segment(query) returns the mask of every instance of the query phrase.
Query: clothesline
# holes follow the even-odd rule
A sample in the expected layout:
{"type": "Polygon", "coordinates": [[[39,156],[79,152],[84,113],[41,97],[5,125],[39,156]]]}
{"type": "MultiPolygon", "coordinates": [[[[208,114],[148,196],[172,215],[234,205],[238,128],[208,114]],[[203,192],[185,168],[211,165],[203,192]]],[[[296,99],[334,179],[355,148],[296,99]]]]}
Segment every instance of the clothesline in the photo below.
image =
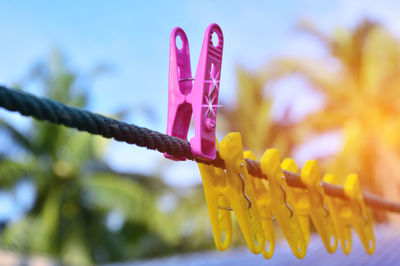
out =
{"type": "MultiPolygon", "coordinates": [[[[13,89],[0,85],[0,106],[10,111],[16,111],[23,115],[65,126],[108,138],[112,138],[118,141],[124,142],[179,157],[184,157],[190,160],[209,165],[211,165],[221,168],[225,168],[225,162],[220,157],[218,153],[215,160],[211,161],[206,161],[195,158],[191,151],[189,142],[184,140],[161,133],[142,127],[130,124],[77,108],[68,106],[56,101],[49,99],[41,98],[25,92],[13,89]]],[[[363,192],[364,201],[370,207],[383,211],[400,213],[400,203],[392,202],[373,194],[367,192],[363,192]]],[[[324,182],[320,184],[322,185],[327,195],[338,198],[347,199],[343,187],[324,182]]],[[[283,170],[288,186],[302,188],[306,188],[300,178],[299,174],[283,170]]],[[[268,177],[262,174],[260,167],[260,163],[254,160],[246,159],[246,164],[249,172],[253,177],[268,179],[268,177]]]]}

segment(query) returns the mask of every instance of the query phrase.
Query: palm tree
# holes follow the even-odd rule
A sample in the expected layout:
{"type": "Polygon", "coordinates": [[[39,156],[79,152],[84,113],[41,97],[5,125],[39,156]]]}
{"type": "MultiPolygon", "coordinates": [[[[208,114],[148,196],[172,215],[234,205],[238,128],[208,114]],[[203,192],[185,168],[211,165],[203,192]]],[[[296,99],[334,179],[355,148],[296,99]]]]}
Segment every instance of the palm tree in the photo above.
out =
{"type": "Polygon", "coordinates": [[[271,110],[273,103],[273,99],[264,91],[271,88],[270,84],[277,75],[278,71],[276,68],[270,73],[257,73],[253,74],[241,67],[237,68],[238,85],[236,98],[238,102],[232,108],[224,107],[228,105],[223,104],[224,108],[219,109],[221,115],[219,120],[220,130],[225,132],[236,131],[241,133],[244,146],[247,150],[253,151],[256,156],[260,157],[267,148],[278,148],[283,157],[289,156],[297,142],[297,132],[291,131],[293,124],[289,121],[287,117],[289,110],[285,111],[284,119],[280,120],[276,120],[272,115],[271,110]]]}
{"type": "MultiPolygon", "coordinates": [[[[7,224],[1,236],[2,247],[24,253],[36,253],[47,254],[59,258],[61,262],[70,265],[86,265],[95,262],[105,262],[165,254],[173,250],[172,240],[177,239],[177,234],[171,234],[165,226],[166,218],[157,210],[156,201],[160,194],[170,191],[156,176],[152,178],[134,174],[118,174],[103,161],[102,156],[107,143],[104,139],[41,121],[34,121],[27,132],[18,131],[13,124],[0,119],[0,130],[7,133],[15,147],[21,151],[16,158],[3,154],[0,158],[0,183],[3,188],[11,187],[21,180],[28,178],[34,181],[37,196],[32,207],[21,220],[7,224]],[[106,222],[111,214],[117,222],[117,229],[108,228],[106,222]]],[[[43,89],[42,94],[46,97],[77,107],[86,107],[88,95],[86,88],[90,81],[87,76],[80,75],[66,67],[65,59],[56,51],[51,57],[49,63],[40,63],[35,67],[23,86],[33,83],[43,89]]],[[[102,70],[97,67],[95,74],[102,70]]]]}
{"type": "Polygon", "coordinates": [[[259,76],[270,77],[272,72],[275,80],[295,74],[300,75],[308,80],[310,87],[324,96],[324,105],[322,109],[307,116],[296,128],[304,135],[324,133],[334,130],[340,130],[343,138],[343,146],[339,153],[325,160],[323,169],[333,173],[343,180],[349,172],[359,173],[363,187],[367,190],[380,194],[391,200],[400,201],[400,138],[397,133],[400,129],[400,124],[398,119],[400,112],[399,102],[400,98],[400,43],[386,29],[377,23],[365,20],[352,30],[338,28],[332,36],[325,35],[310,23],[302,21],[299,25],[299,29],[309,34],[320,42],[328,54],[323,58],[282,57],[269,61],[260,72],[259,76]]]}

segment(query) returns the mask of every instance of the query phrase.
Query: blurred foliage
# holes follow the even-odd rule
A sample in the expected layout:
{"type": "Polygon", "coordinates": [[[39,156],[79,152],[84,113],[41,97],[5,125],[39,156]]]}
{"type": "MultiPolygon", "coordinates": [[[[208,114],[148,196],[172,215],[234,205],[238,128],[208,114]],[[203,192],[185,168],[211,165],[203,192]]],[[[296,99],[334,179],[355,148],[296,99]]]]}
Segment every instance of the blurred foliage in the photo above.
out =
{"type": "MultiPolygon", "coordinates": [[[[14,124],[0,119],[0,131],[10,138],[12,145],[9,153],[0,156],[0,187],[10,189],[22,180],[33,180],[36,194],[33,206],[22,219],[7,223],[1,235],[2,248],[25,253],[44,254],[56,257],[65,265],[84,265],[164,255],[211,247],[211,240],[203,237],[197,238],[193,234],[203,234],[203,228],[207,226],[206,216],[196,211],[203,201],[197,201],[189,206],[182,201],[188,197],[178,197],[174,189],[164,184],[160,178],[127,173],[118,173],[107,165],[103,156],[108,140],[42,121],[34,121],[27,130],[18,130],[14,124]],[[158,205],[165,195],[171,195],[176,202],[175,206],[165,213],[159,210],[158,205]],[[187,218],[191,212],[201,217],[201,224],[191,224],[187,218]],[[107,226],[107,220],[114,217],[120,225],[113,229],[107,226]],[[179,230],[186,222],[188,228],[184,234],[179,230]],[[199,239],[193,243],[192,239],[199,239]]],[[[75,107],[86,108],[88,100],[88,88],[92,80],[105,71],[107,67],[98,67],[85,76],[68,67],[63,56],[58,52],[53,52],[49,60],[35,65],[20,87],[28,87],[33,84],[35,88],[41,88],[41,95],[75,107]]]]}
{"type": "Polygon", "coordinates": [[[304,21],[298,25],[301,30],[317,38],[327,51],[327,57],[321,60],[303,59],[288,59],[278,60],[277,64],[283,64],[290,68],[290,72],[296,72],[307,78],[313,88],[324,95],[325,103],[322,109],[309,115],[301,124],[302,128],[308,131],[321,133],[331,130],[340,129],[343,140],[343,146],[339,153],[325,161],[324,170],[335,174],[344,181],[345,176],[352,171],[359,174],[364,189],[381,195],[390,200],[400,201],[400,137],[396,134],[400,129],[399,117],[400,113],[400,43],[390,32],[377,23],[365,19],[352,30],[340,28],[331,36],[327,36],[314,27],[311,23],[304,21]]]}
{"type": "MultiPolygon", "coordinates": [[[[282,156],[288,156],[293,149],[297,138],[296,133],[290,130],[293,126],[285,120],[277,120],[272,117],[271,110],[273,104],[273,100],[271,96],[264,93],[265,89],[273,79],[265,79],[259,75],[250,73],[243,68],[239,67],[237,71],[238,86],[236,98],[237,102],[234,108],[220,108],[222,131],[236,131],[241,133],[243,143],[246,149],[252,150],[257,157],[261,157],[266,148],[278,148],[282,156]]],[[[286,110],[286,117],[289,110],[286,110]]]]}
{"type": "MultiPolygon", "coordinates": [[[[304,20],[299,23],[297,29],[308,34],[320,44],[326,52],[326,56],[315,58],[308,56],[283,56],[271,59],[259,70],[251,74],[240,68],[238,72],[239,81],[238,102],[236,109],[225,111],[229,129],[242,132],[245,145],[259,153],[271,146],[278,148],[282,157],[292,155],[296,148],[304,144],[311,138],[330,132],[340,132],[343,143],[337,154],[319,159],[323,171],[334,173],[343,182],[347,175],[352,172],[359,173],[364,190],[377,193],[391,200],[400,201],[400,138],[397,133],[400,129],[399,119],[400,115],[400,43],[390,32],[378,23],[367,20],[362,21],[353,29],[337,28],[332,35],[325,34],[309,22],[304,20]],[[277,122],[268,115],[274,100],[267,96],[276,83],[294,76],[304,78],[311,89],[323,96],[323,107],[298,121],[291,121],[285,117],[277,122]]],[[[382,213],[376,217],[382,219],[382,213]]]]}

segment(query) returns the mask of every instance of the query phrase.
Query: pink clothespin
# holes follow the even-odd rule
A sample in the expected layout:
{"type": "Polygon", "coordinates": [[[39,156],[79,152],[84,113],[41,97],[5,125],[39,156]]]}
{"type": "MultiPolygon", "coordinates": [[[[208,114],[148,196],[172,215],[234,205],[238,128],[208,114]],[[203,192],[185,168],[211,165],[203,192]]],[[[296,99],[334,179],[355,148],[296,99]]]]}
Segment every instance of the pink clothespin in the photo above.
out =
{"type": "MultiPolygon", "coordinates": [[[[205,160],[214,160],[216,155],[215,142],[216,116],[217,114],[219,89],[223,47],[223,37],[222,30],[217,24],[213,23],[206,29],[196,74],[194,79],[192,78],[190,60],[189,46],[187,37],[184,31],[178,27],[172,31],[170,40],[169,83],[167,134],[176,137],[183,139],[187,139],[192,113],[195,127],[195,135],[190,141],[192,154],[197,158],[205,160]],[[182,47],[179,49],[176,44],[176,39],[179,35],[182,41],[182,47]],[[212,39],[213,34],[217,34],[218,40],[214,46],[212,39]]],[[[164,154],[165,157],[175,160],[185,160],[185,158],[164,154]]]]}

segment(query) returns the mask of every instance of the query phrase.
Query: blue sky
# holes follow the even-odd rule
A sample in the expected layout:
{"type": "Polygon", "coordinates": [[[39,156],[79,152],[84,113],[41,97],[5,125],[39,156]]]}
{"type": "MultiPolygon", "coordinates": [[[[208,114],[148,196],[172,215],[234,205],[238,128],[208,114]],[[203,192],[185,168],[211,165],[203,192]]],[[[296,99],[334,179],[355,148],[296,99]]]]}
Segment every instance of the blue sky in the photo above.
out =
{"type": "MultiPolygon", "coordinates": [[[[127,122],[165,132],[166,122],[169,46],[169,36],[172,29],[177,26],[183,27],[188,37],[191,51],[192,69],[196,69],[204,32],[209,24],[215,22],[221,26],[225,37],[221,84],[221,100],[228,104],[235,104],[235,70],[238,64],[250,69],[255,69],[274,56],[285,54],[320,56],[325,52],[312,40],[295,32],[294,27],[300,18],[308,18],[324,31],[330,32],[337,26],[351,27],[365,16],[378,19],[399,36],[400,17],[398,3],[394,1],[372,1],[232,1],[41,1],[0,1],[0,83],[10,85],[24,76],[32,64],[48,55],[51,49],[57,48],[65,52],[71,65],[75,68],[85,71],[101,63],[108,63],[114,68],[113,72],[96,80],[91,90],[91,100],[89,110],[109,115],[123,107],[132,110],[139,105],[145,105],[153,110],[159,119],[154,121],[139,113],[132,112],[127,122]]],[[[147,173],[157,173],[166,161],[159,153],[121,143],[111,142],[107,155],[108,161],[114,166],[122,170],[129,170],[147,173]]],[[[176,185],[189,185],[201,181],[195,164],[191,162],[184,163],[172,163],[164,175],[166,181],[176,185]]],[[[28,119],[0,110],[0,115],[21,124],[28,119]]],[[[276,96],[284,102],[290,102],[291,93],[276,96]]],[[[304,108],[309,108],[313,103],[306,103],[304,108]]],[[[311,156],[306,152],[304,156],[311,156]]]]}

